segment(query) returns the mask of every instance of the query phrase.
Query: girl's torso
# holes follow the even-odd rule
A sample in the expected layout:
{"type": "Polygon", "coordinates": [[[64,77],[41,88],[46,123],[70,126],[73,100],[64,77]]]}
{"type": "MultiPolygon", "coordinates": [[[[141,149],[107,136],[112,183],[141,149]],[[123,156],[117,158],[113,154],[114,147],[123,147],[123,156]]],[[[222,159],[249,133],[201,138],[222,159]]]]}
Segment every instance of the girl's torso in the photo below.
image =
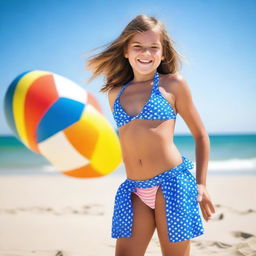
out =
{"type": "Polygon", "coordinates": [[[126,170],[127,178],[135,180],[143,180],[151,178],[167,170],[176,166],[182,162],[182,157],[178,150],[173,142],[173,137],[177,113],[174,108],[174,99],[173,95],[165,90],[166,81],[167,76],[162,74],[160,78],[158,71],[156,72],[153,81],[150,86],[144,85],[129,86],[130,82],[121,87],[117,94],[116,98],[113,105],[113,115],[119,129],[119,135],[124,165],[126,170]]]}

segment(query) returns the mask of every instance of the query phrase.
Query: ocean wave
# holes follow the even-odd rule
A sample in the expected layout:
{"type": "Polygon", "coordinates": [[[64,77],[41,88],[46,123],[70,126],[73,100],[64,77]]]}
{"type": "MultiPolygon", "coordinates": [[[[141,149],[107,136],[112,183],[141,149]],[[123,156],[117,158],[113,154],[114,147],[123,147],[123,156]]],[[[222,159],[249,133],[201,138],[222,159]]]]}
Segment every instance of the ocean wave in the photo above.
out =
{"type": "MultiPolygon", "coordinates": [[[[210,160],[208,164],[208,173],[211,174],[251,174],[256,175],[256,157],[248,158],[244,159],[240,158],[236,158],[220,160],[210,160]]],[[[61,173],[52,166],[53,165],[47,164],[30,166],[22,165],[18,166],[15,164],[11,166],[0,166],[0,174],[43,174],[47,175],[55,174],[59,174],[61,173]]],[[[118,168],[112,175],[125,175],[125,168],[123,162],[118,168]]],[[[195,172],[196,168],[196,162],[193,160],[195,167],[190,171],[195,172]]]]}
{"type": "Polygon", "coordinates": [[[256,158],[238,159],[240,158],[231,158],[233,159],[219,160],[210,160],[208,166],[208,170],[213,171],[217,170],[217,171],[221,170],[228,171],[242,171],[240,170],[249,171],[256,171],[256,158]]]}

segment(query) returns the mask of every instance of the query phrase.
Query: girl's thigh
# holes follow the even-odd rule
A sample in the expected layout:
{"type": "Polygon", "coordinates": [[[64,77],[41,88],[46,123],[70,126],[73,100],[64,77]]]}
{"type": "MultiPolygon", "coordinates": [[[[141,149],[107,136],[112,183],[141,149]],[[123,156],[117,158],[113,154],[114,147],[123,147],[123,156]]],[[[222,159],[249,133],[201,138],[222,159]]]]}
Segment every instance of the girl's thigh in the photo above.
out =
{"type": "Polygon", "coordinates": [[[155,220],[156,224],[157,232],[159,239],[163,256],[175,255],[176,256],[189,256],[190,254],[190,240],[186,240],[184,241],[171,243],[168,238],[168,232],[166,216],[165,199],[162,192],[161,186],[160,185],[156,195],[155,212],[155,220]]]}
{"type": "Polygon", "coordinates": [[[133,207],[133,211],[134,215],[133,216],[132,237],[127,238],[127,237],[118,238],[116,242],[116,247],[115,256],[143,256],[152,237],[156,227],[155,222],[154,210],[149,207],[143,202],[141,200],[135,193],[131,193],[131,198],[133,207]]]}

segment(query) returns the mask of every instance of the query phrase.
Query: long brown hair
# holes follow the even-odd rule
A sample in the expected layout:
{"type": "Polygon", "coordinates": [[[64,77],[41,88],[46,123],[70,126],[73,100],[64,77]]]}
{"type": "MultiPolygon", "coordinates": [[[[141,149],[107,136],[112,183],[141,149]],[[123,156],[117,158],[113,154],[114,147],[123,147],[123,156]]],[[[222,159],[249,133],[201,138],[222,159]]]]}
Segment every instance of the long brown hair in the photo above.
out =
{"type": "Polygon", "coordinates": [[[100,92],[105,92],[115,86],[120,86],[125,84],[134,78],[133,71],[128,59],[124,57],[124,53],[127,48],[129,41],[136,33],[141,32],[145,32],[151,29],[156,29],[160,34],[162,41],[164,61],[163,59],[157,69],[158,72],[163,74],[176,73],[179,69],[181,64],[181,60],[182,56],[175,50],[173,45],[173,41],[167,32],[162,22],[161,22],[154,17],[150,17],[142,14],[135,17],[125,28],[122,32],[119,37],[109,44],[105,50],[91,57],[87,62],[86,68],[92,72],[93,74],[89,80],[89,82],[101,74],[105,74],[106,83],[100,90],[100,92]]]}

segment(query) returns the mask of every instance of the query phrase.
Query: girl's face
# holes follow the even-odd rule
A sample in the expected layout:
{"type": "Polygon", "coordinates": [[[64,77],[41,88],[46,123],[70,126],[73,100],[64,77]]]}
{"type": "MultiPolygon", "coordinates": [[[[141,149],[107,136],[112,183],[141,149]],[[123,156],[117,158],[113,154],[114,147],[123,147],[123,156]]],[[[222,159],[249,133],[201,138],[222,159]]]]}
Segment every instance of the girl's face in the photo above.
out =
{"type": "Polygon", "coordinates": [[[159,33],[153,30],[148,30],[148,31],[140,33],[135,34],[131,39],[128,44],[127,50],[124,55],[126,59],[128,57],[129,62],[132,67],[134,72],[142,74],[148,74],[154,72],[160,64],[163,59],[163,52],[160,35],[159,33]]]}

